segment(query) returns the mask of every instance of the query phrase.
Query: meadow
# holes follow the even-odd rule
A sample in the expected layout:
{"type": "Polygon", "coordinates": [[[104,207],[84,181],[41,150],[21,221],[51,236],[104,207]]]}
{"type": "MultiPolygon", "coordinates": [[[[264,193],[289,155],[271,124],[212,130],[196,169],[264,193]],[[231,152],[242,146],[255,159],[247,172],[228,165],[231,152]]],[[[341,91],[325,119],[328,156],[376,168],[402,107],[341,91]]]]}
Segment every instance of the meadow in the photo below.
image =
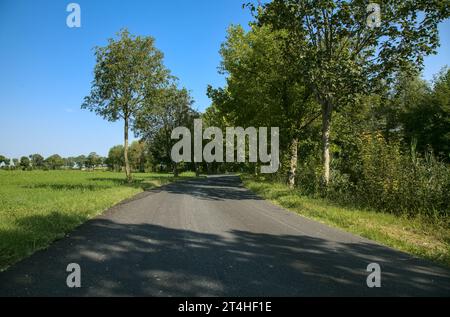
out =
{"type": "MultiPolygon", "coordinates": [[[[63,237],[69,232],[87,220],[100,214],[110,207],[147,189],[165,184],[175,180],[172,174],[144,173],[134,175],[134,181],[129,184],[125,182],[123,173],[99,171],[8,171],[0,170],[0,271],[38,250],[46,247],[52,242],[63,237]]],[[[190,177],[190,174],[182,174],[180,178],[190,177]]]]}

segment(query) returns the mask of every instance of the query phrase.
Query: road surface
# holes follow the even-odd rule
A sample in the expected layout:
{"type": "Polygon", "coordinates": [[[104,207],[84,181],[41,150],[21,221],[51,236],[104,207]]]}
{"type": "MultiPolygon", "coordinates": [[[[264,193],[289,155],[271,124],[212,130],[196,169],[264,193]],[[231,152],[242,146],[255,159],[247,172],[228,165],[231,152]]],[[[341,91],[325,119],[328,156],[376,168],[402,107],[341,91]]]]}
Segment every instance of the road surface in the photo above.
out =
{"type": "Polygon", "coordinates": [[[0,295],[9,296],[261,296],[450,296],[450,277],[449,270],[350,234],[304,218],[261,199],[241,186],[239,178],[235,176],[218,176],[179,182],[143,193],[128,201],[114,207],[101,216],[84,224],[67,237],[52,244],[47,250],[38,252],[0,274],[0,295]],[[68,263],[78,263],[81,268],[81,288],[69,288],[66,284],[68,263]],[[378,263],[381,268],[381,288],[369,288],[366,281],[369,274],[366,270],[369,263],[378,263]]]}

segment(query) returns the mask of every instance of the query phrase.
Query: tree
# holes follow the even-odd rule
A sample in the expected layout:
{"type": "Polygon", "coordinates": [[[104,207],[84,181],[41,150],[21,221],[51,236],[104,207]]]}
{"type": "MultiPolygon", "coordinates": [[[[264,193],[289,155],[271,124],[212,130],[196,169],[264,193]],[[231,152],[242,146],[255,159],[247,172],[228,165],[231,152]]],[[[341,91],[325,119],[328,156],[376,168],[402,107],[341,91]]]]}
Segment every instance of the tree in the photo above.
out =
{"type": "Polygon", "coordinates": [[[130,159],[130,163],[133,169],[138,171],[142,173],[143,172],[145,172],[146,152],[145,142],[139,141],[134,141],[130,146],[129,153],[130,159]]]}
{"type": "Polygon", "coordinates": [[[20,162],[19,164],[22,169],[23,170],[27,170],[30,166],[30,159],[28,157],[24,156],[20,158],[20,162]]]}
{"type": "Polygon", "coordinates": [[[216,115],[223,116],[232,124],[245,127],[254,126],[275,126],[280,127],[282,145],[289,153],[288,184],[292,187],[294,186],[297,167],[297,155],[299,139],[304,129],[313,121],[321,115],[312,99],[311,93],[298,72],[299,68],[294,66],[298,59],[297,52],[284,45],[290,35],[285,30],[275,31],[269,26],[258,27],[254,24],[249,32],[245,32],[241,26],[229,27],[227,41],[222,45],[221,52],[222,57],[221,72],[228,75],[226,89],[216,89],[208,88],[208,93],[219,113],[216,115]]]}
{"type": "Polygon", "coordinates": [[[73,169],[76,164],[76,158],[74,157],[66,157],[68,158],[64,158],[64,166],[69,169],[73,169]]]}
{"type": "Polygon", "coordinates": [[[20,163],[19,159],[15,158],[12,159],[12,160],[15,167],[18,167],[20,163]]]}
{"type": "Polygon", "coordinates": [[[101,164],[102,164],[102,158],[95,152],[91,152],[88,156],[85,161],[85,166],[88,168],[94,169],[97,166],[101,164]]]}
{"type": "Polygon", "coordinates": [[[61,168],[64,164],[64,160],[57,154],[53,154],[55,155],[52,155],[46,159],[45,158],[45,163],[48,167],[50,169],[55,170],[61,168]]]}
{"type": "MultiPolygon", "coordinates": [[[[11,159],[4,157],[3,158],[4,167],[8,169],[10,167],[11,163],[11,159]]],[[[1,165],[1,161],[0,163],[1,165]]]]}
{"type": "Polygon", "coordinates": [[[153,46],[155,41],[152,37],[133,36],[125,29],[118,34],[118,39],[110,39],[106,47],[96,47],[96,65],[94,71],[94,77],[90,95],[85,98],[82,108],[93,111],[109,121],[115,121],[122,119],[124,123],[124,158],[126,178],[131,182],[131,173],[128,152],[128,136],[130,128],[134,130],[134,123],[144,109],[151,108],[160,87],[164,85],[170,77],[169,71],[163,66],[163,54],[153,46]]]}
{"type": "Polygon", "coordinates": [[[120,171],[124,165],[124,149],[123,145],[116,145],[110,149],[108,153],[108,157],[106,162],[111,169],[116,171],[120,171]]]}
{"type": "Polygon", "coordinates": [[[172,83],[160,91],[159,97],[155,102],[155,106],[151,109],[140,116],[136,123],[142,137],[149,142],[151,156],[161,164],[162,163],[172,166],[174,174],[178,175],[177,164],[172,161],[171,156],[171,150],[176,141],[171,139],[172,130],[177,127],[182,126],[193,129],[193,120],[199,115],[191,108],[193,101],[187,89],[178,89],[174,83],[172,83]]]}
{"type": "Polygon", "coordinates": [[[33,168],[43,168],[44,166],[44,157],[39,154],[33,154],[29,156],[30,161],[33,168]]]}
{"type": "Polygon", "coordinates": [[[442,159],[446,160],[450,159],[450,69],[444,69],[435,77],[433,86],[426,82],[417,75],[413,76],[406,74],[400,74],[397,78],[393,96],[391,100],[392,108],[397,109],[396,114],[397,124],[405,140],[408,145],[415,143],[419,152],[426,152],[431,150],[442,159]]]}
{"type": "Polygon", "coordinates": [[[85,165],[86,160],[86,156],[85,155],[81,155],[74,158],[74,160],[75,164],[77,165],[78,169],[82,169],[85,165]]]}
{"type": "Polygon", "coordinates": [[[360,0],[325,0],[319,1],[275,0],[260,7],[250,6],[256,14],[257,24],[262,25],[270,25],[276,29],[288,30],[291,36],[285,44],[298,48],[298,54],[301,59],[301,72],[309,81],[315,97],[322,107],[322,136],[323,182],[328,185],[330,178],[330,140],[332,116],[335,110],[350,102],[357,93],[374,91],[385,81],[389,81],[394,73],[413,65],[420,67],[423,63],[423,56],[434,53],[439,44],[438,23],[449,16],[450,7],[446,1],[435,0],[383,1],[381,8],[381,24],[377,27],[372,27],[366,22],[373,12],[368,12],[367,2],[360,0]]]}
{"type": "Polygon", "coordinates": [[[436,76],[432,95],[431,99],[433,104],[436,109],[436,114],[433,119],[433,137],[430,141],[436,153],[450,162],[450,68],[444,69],[436,76]]]}

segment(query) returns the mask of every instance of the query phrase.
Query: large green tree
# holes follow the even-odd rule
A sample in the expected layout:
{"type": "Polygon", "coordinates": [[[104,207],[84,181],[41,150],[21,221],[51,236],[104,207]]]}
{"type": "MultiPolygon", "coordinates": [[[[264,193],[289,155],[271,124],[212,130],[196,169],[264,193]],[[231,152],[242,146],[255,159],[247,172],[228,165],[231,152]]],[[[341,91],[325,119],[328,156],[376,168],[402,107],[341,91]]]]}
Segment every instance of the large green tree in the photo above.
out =
{"type": "Polygon", "coordinates": [[[122,30],[119,34],[117,39],[109,39],[107,46],[95,48],[96,64],[94,71],[94,78],[90,95],[85,98],[82,108],[88,109],[111,121],[124,120],[124,161],[127,180],[131,182],[131,172],[128,154],[128,148],[129,130],[135,128],[134,123],[142,111],[153,106],[155,97],[162,86],[164,86],[170,76],[169,72],[163,64],[163,54],[154,45],[155,40],[151,37],[132,36],[127,30],[122,30]]]}
{"type": "Polygon", "coordinates": [[[216,89],[208,88],[208,93],[218,111],[217,116],[224,116],[230,124],[246,127],[255,126],[279,127],[281,136],[281,146],[287,150],[289,159],[288,175],[287,179],[290,186],[294,186],[297,167],[297,154],[299,139],[304,129],[316,118],[320,116],[320,110],[312,100],[311,90],[309,90],[299,72],[299,67],[295,67],[298,53],[285,44],[291,34],[284,30],[273,31],[271,27],[266,26],[260,27],[253,25],[250,31],[246,32],[241,26],[233,26],[229,28],[226,42],[222,45],[221,52],[222,57],[221,72],[227,76],[227,86],[223,89],[216,89]]]}
{"type": "Polygon", "coordinates": [[[439,44],[438,23],[449,16],[450,6],[448,0],[398,0],[372,1],[380,4],[381,12],[380,25],[367,22],[374,15],[368,6],[369,1],[359,0],[274,0],[261,6],[249,5],[254,11],[258,25],[270,25],[276,29],[288,30],[290,36],[285,45],[297,47],[303,76],[308,79],[317,101],[322,105],[322,137],[323,181],[326,186],[330,180],[330,140],[332,116],[336,109],[349,103],[357,93],[375,91],[382,84],[386,82],[398,71],[411,65],[421,66],[425,55],[434,53],[439,44]]]}

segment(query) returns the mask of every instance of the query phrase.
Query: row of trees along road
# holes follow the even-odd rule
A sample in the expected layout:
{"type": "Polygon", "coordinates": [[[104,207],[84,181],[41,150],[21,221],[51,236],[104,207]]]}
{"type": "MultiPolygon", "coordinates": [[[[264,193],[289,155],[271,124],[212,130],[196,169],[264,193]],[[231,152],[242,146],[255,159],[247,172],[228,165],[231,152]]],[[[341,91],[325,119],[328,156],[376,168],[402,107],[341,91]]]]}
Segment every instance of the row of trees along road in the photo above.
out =
{"type": "Polygon", "coordinates": [[[381,5],[381,25],[371,29],[367,23],[367,1],[357,0],[350,1],[338,0],[305,1],[291,0],[274,0],[263,5],[247,4],[255,18],[248,33],[238,26],[229,28],[227,41],[222,46],[222,72],[228,75],[226,88],[216,89],[209,87],[208,92],[219,112],[226,113],[228,121],[249,126],[258,124],[279,125],[283,132],[284,143],[289,145],[291,159],[288,181],[294,187],[297,164],[297,152],[299,139],[304,129],[318,117],[322,118],[322,182],[326,187],[330,182],[330,138],[332,134],[333,115],[344,109],[360,97],[385,92],[398,72],[410,73],[422,67],[424,56],[434,53],[439,44],[438,24],[449,15],[450,6],[447,1],[431,0],[383,1],[381,5]]]}

